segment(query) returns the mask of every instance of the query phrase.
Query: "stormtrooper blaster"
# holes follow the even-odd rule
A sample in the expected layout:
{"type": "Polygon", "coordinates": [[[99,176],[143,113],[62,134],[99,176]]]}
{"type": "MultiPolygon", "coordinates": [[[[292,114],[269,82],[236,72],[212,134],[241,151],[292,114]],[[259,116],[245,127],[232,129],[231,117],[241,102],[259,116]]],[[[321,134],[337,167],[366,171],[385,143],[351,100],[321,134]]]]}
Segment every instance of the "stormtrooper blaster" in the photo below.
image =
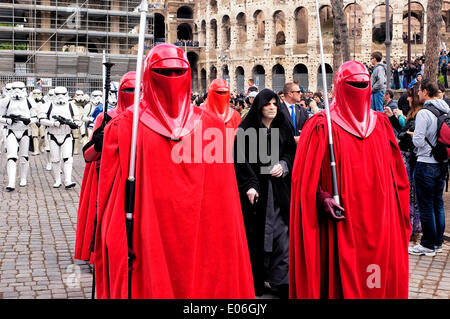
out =
{"type": "Polygon", "coordinates": [[[78,125],[75,123],[61,116],[53,115],[53,117],[54,119],[62,124],[68,125],[71,129],[75,129],[78,128],[78,125]]]}
{"type": "Polygon", "coordinates": [[[10,115],[6,115],[2,117],[8,119],[9,119],[13,122],[11,123],[24,122],[22,123],[26,125],[30,124],[31,121],[30,118],[26,118],[19,115],[11,114],[10,115]]]}

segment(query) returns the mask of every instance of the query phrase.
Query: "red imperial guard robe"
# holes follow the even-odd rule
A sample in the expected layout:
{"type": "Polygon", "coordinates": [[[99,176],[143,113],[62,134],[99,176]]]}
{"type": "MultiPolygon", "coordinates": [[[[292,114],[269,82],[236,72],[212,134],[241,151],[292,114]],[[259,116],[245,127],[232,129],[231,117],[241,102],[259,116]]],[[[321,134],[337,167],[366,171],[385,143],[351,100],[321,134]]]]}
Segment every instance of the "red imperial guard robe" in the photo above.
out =
{"type": "Polygon", "coordinates": [[[227,142],[228,146],[227,150],[227,154],[231,155],[234,142],[234,137],[239,125],[242,121],[239,112],[229,107],[230,95],[230,89],[227,83],[224,79],[214,79],[211,83],[208,89],[208,97],[205,102],[205,103],[201,105],[202,109],[212,113],[213,114],[223,121],[227,130],[227,142]],[[230,133],[229,129],[234,129],[234,131],[230,133]]]}
{"type": "Polygon", "coordinates": [[[337,72],[334,87],[335,97],[330,109],[337,169],[338,188],[345,219],[338,222],[326,218],[317,208],[316,193],[319,185],[325,191],[332,194],[327,122],[324,112],[314,115],[304,126],[298,146],[293,170],[290,231],[290,298],[408,298],[408,245],[411,229],[409,219],[409,187],[407,175],[398,146],[388,119],[383,113],[370,111],[370,76],[363,64],[352,61],[343,64],[337,72]]]}
{"type": "MultiPolygon", "coordinates": [[[[173,154],[173,148],[181,143],[187,144],[210,128],[218,128],[225,139],[225,128],[223,122],[215,116],[190,104],[191,73],[187,58],[181,49],[169,44],[163,44],[155,47],[149,52],[144,62],[141,100],[136,155],[136,185],[132,253],[135,257],[132,266],[130,288],[128,278],[128,251],[124,210],[125,204],[125,183],[128,175],[133,113],[129,109],[111,121],[106,128],[100,177],[98,220],[95,249],[97,298],[128,298],[128,287],[131,292],[131,298],[254,298],[252,275],[233,163],[208,163],[204,160],[195,163],[195,158],[207,148],[204,141],[200,149],[188,148],[182,155],[185,161],[179,162],[173,154]]],[[[225,142],[219,151],[225,154],[225,142]]]]}
{"type": "MultiPolygon", "coordinates": [[[[92,240],[94,229],[94,221],[96,213],[97,199],[97,185],[98,175],[97,171],[98,157],[100,154],[95,152],[93,144],[87,146],[88,152],[84,151],[86,163],[80,192],[80,200],[78,209],[76,234],[75,253],[74,258],[81,260],[89,260],[93,261],[91,257],[90,244],[92,240]]],[[[108,111],[108,114],[112,119],[125,110],[125,108],[133,103],[135,82],[136,75],[134,71],[126,73],[122,78],[119,85],[118,102],[115,109],[108,111]]],[[[94,132],[99,128],[103,120],[103,113],[100,113],[95,122],[94,132]]]]}
{"type": "Polygon", "coordinates": [[[224,121],[226,128],[232,128],[237,129],[241,121],[240,113],[230,107],[229,108],[230,94],[230,89],[227,84],[225,80],[221,79],[216,79],[212,81],[208,90],[208,97],[205,102],[201,107],[202,109],[210,111],[224,121]]]}

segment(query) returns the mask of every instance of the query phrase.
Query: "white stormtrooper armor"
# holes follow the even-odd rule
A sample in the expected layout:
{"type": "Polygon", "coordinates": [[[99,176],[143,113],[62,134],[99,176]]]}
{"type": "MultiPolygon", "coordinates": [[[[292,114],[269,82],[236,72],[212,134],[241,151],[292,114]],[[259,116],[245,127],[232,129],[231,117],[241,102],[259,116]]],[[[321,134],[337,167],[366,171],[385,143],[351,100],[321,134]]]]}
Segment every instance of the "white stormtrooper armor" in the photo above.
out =
{"type": "Polygon", "coordinates": [[[117,106],[118,96],[118,91],[119,83],[117,82],[111,82],[110,85],[110,89],[108,97],[108,110],[113,109],[117,106]]]}
{"type": "Polygon", "coordinates": [[[28,154],[30,138],[30,123],[37,123],[37,115],[35,112],[36,107],[33,100],[27,98],[27,91],[24,82],[13,82],[9,100],[2,108],[0,116],[0,122],[5,124],[8,131],[6,140],[7,148],[7,164],[8,184],[5,190],[10,191],[15,190],[15,185],[17,160],[20,158],[20,186],[25,186],[27,183],[27,176],[29,168],[28,154]]]}
{"type": "Polygon", "coordinates": [[[76,129],[80,125],[78,109],[69,102],[69,96],[66,87],[55,87],[55,95],[53,103],[47,104],[46,107],[42,108],[39,117],[41,124],[47,126],[47,131],[50,141],[50,151],[52,164],[55,180],[54,188],[59,188],[61,185],[61,157],[63,161],[64,183],[66,188],[71,188],[75,186],[71,179],[73,159],[72,149],[73,145],[72,129],[76,129]]]}
{"type": "Polygon", "coordinates": [[[92,115],[95,109],[103,100],[103,94],[102,92],[98,90],[94,90],[91,95],[90,102],[85,105],[82,120],[83,121],[86,128],[87,136],[88,140],[90,140],[92,133],[92,132],[94,125],[94,119],[92,115]]]}
{"type": "MultiPolygon", "coordinates": [[[[31,132],[33,147],[34,151],[33,151],[32,155],[37,155],[41,152],[39,152],[40,148],[40,124],[38,123],[32,123],[34,124],[30,124],[31,132]]],[[[32,92],[31,97],[34,101],[36,104],[35,114],[39,114],[40,110],[40,107],[45,103],[43,99],[42,93],[40,89],[34,89],[32,92]]]]}
{"type": "MultiPolygon", "coordinates": [[[[2,93],[3,97],[1,98],[0,99],[0,114],[3,114],[3,108],[6,107],[7,102],[8,103],[10,96],[11,91],[12,93],[12,83],[7,83],[3,88],[2,93]]],[[[6,126],[2,123],[0,123],[0,154],[4,149],[6,153],[6,147],[7,131],[6,126]]]]}
{"type": "MultiPolygon", "coordinates": [[[[46,170],[51,172],[52,168],[52,164],[51,162],[49,137],[47,133],[47,127],[41,123],[40,130],[41,139],[40,148],[42,153],[46,152],[45,153],[46,165],[46,170]]],[[[54,94],[54,89],[50,89],[47,94],[44,98],[45,104],[41,107],[41,111],[43,109],[48,109],[50,105],[50,104],[54,102],[55,92],[54,94]]]]}
{"type": "MultiPolygon", "coordinates": [[[[72,103],[78,110],[79,116],[78,120],[82,122],[82,118],[84,111],[84,107],[86,103],[84,99],[84,92],[81,90],[77,90],[73,98],[72,103]]],[[[72,131],[74,140],[74,155],[77,155],[79,151],[80,140],[84,138],[86,134],[86,129],[84,125],[81,125],[79,128],[72,131]]]]}

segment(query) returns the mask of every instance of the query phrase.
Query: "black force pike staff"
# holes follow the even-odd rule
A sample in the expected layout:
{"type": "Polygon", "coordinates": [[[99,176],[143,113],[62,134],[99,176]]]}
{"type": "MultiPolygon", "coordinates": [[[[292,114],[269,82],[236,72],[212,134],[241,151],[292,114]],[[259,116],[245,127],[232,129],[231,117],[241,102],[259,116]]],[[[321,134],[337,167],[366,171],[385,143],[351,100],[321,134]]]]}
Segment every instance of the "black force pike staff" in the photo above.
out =
{"type": "Polygon", "coordinates": [[[133,218],[135,198],[135,189],[136,181],[135,174],[136,154],[137,132],[138,128],[139,106],[139,98],[142,75],[142,66],[144,50],[144,39],[146,24],[146,20],[148,8],[147,1],[143,0],[140,6],[140,22],[138,48],[136,71],[136,77],[134,95],[134,101],[133,124],[130,158],[129,175],[126,182],[125,191],[125,213],[127,237],[128,251],[128,299],[131,299],[131,284],[132,264],[135,257],[133,250],[133,218]]]}
{"type": "MultiPolygon", "coordinates": [[[[340,206],[340,202],[338,189],[335,154],[334,152],[332,131],[330,110],[328,98],[328,94],[326,78],[325,64],[323,48],[323,44],[321,32],[321,28],[319,8],[318,0],[315,1],[316,9],[316,13],[318,29],[321,60],[322,78],[324,94],[324,98],[329,140],[329,147],[332,179],[333,198],[340,206]]],[[[335,214],[339,217],[342,216],[342,212],[338,210],[335,210],[335,214]]]]}

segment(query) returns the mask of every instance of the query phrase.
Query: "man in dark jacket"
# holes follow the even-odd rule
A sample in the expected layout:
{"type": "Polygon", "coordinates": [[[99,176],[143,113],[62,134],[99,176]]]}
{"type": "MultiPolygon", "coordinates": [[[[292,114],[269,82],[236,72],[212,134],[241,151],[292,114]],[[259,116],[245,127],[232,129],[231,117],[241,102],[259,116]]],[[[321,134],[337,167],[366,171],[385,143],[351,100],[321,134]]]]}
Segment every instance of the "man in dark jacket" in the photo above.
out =
{"type": "Polygon", "coordinates": [[[303,108],[299,105],[301,98],[301,91],[298,85],[292,82],[289,82],[284,85],[283,91],[284,93],[284,101],[281,106],[281,111],[287,118],[293,134],[295,140],[297,144],[300,136],[300,132],[309,116],[307,110],[303,108]]]}

